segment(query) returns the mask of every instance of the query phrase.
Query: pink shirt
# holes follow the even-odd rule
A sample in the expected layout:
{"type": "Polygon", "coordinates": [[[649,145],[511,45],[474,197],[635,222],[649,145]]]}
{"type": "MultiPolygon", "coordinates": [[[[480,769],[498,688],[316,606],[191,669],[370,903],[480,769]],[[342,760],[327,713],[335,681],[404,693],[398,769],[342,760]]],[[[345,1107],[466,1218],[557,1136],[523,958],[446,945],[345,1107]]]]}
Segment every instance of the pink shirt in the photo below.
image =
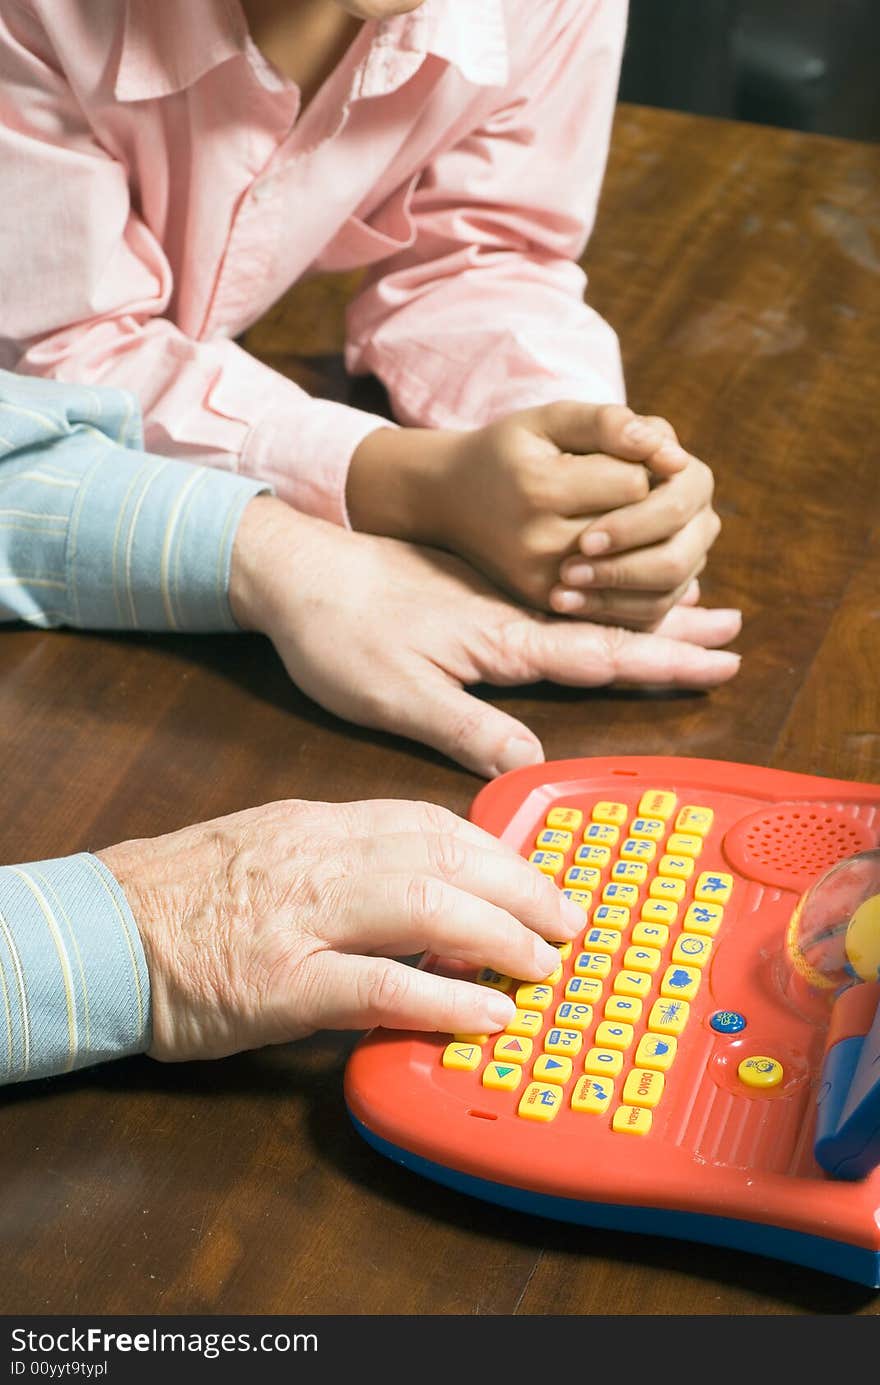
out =
{"type": "Polygon", "coordinates": [[[364,436],[388,420],[311,396],[245,352],[234,340],[296,281],[313,272],[370,267],[347,316],[346,365],[352,373],[374,372],[389,390],[395,418],[409,425],[455,428],[478,426],[508,411],[558,398],[621,400],[623,384],[616,334],[583,300],[585,277],[576,263],[591,231],[607,155],[626,20],[626,0],[429,0],[412,14],[364,25],[350,50],[300,118],[298,88],[278,75],[254,47],[238,0],[0,0],[0,366],[59,379],[126,387],[141,399],[150,450],[249,473],[304,511],[346,524],[345,485],[349,457],[364,436]]]}

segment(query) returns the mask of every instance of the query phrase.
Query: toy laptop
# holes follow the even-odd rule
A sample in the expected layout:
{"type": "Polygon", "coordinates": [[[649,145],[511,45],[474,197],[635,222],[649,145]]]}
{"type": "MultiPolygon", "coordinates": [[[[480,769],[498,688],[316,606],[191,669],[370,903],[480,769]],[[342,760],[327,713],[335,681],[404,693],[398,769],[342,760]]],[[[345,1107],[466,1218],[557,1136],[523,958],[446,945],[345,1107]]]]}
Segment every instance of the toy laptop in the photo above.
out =
{"type": "Polygon", "coordinates": [[[473,980],[509,992],[518,1009],[506,1032],[489,1035],[424,1034],[375,1029],[358,1041],[347,1066],[345,1095],[354,1126],[375,1149],[432,1180],[509,1207],[586,1225],[667,1235],[758,1252],[878,1287],[880,1279],[880,786],[819,778],[736,763],[665,757],[574,758],[514,771],[485,786],[472,804],[471,819],[531,859],[584,907],[584,931],[570,944],[560,944],[560,965],[544,984],[525,983],[484,968],[473,980]]]}

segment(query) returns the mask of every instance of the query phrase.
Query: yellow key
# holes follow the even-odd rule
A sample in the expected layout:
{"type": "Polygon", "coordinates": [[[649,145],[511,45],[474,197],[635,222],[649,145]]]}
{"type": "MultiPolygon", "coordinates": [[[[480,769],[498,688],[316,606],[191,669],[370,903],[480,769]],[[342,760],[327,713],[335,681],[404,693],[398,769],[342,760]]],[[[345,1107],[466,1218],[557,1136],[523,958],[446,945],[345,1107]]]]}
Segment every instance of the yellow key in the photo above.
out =
{"type": "Polygon", "coordinates": [[[593,924],[602,928],[621,931],[628,927],[630,920],[630,911],[628,907],[606,904],[600,904],[593,915],[593,924]]]}
{"type": "Polygon", "coordinates": [[[664,1036],[648,1033],[642,1036],[636,1050],[634,1062],[637,1067],[666,1071],[672,1064],[675,1058],[677,1050],[677,1039],[673,1036],[664,1036]]]}
{"type": "Polygon", "coordinates": [[[664,821],[658,818],[636,817],[630,825],[628,834],[632,837],[647,839],[658,843],[666,833],[666,825],[664,821]]]}
{"type": "Polygon", "coordinates": [[[573,1064],[570,1058],[562,1056],[554,1056],[546,1053],[539,1056],[535,1062],[532,1075],[535,1081],[546,1082],[563,1086],[570,1080],[573,1072],[573,1064]]]}
{"type": "Polygon", "coordinates": [[[482,1050],[477,1044],[461,1044],[454,1042],[445,1047],[442,1057],[442,1064],[444,1068],[462,1071],[471,1071],[478,1067],[482,1059],[482,1050]]]}
{"type": "Polygon", "coordinates": [[[635,926],[631,935],[631,939],[634,944],[645,945],[662,949],[668,943],[669,931],[667,925],[642,921],[635,926]]]}
{"type": "Polygon", "coordinates": [[[650,898],[643,902],[641,909],[641,919],[646,922],[659,923],[671,926],[676,922],[679,909],[677,900],[665,898],[660,899],[650,898]]]}
{"type": "Polygon", "coordinates": [[[602,892],[602,901],[613,906],[621,906],[629,909],[638,902],[639,890],[636,885],[612,881],[605,885],[602,892]]]}
{"type": "Polygon", "coordinates": [[[605,801],[599,801],[593,808],[591,816],[594,822],[621,827],[625,823],[628,815],[628,809],[626,805],[621,803],[605,801]]]}
{"type": "Polygon", "coordinates": [[[565,886],[579,890],[594,891],[599,885],[602,873],[594,867],[585,866],[570,866],[563,877],[565,886]]]}
{"type": "Polygon", "coordinates": [[[506,993],[510,991],[514,980],[509,976],[501,974],[488,967],[484,967],[477,974],[475,979],[478,984],[506,993]]]}
{"type": "Polygon", "coordinates": [[[588,824],[583,833],[583,843],[588,844],[595,844],[613,847],[619,839],[620,831],[618,827],[609,824],[592,822],[588,824]]]}
{"type": "Polygon", "coordinates": [[[597,1001],[601,998],[603,987],[602,981],[596,978],[580,977],[572,977],[566,984],[564,996],[566,1001],[591,1004],[597,1001]]]}
{"type": "Polygon", "coordinates": [[[511,1091],[516,1090],[522,1082],[523,1070],[518,1064],[512,1063],[504,1064],[492,1061],[488,1063],[482,1074],[482,1085],[489,1089],[511,1091]]]}
{"type": "Polygon", "coordinates": [[[645,863],[636,861],[617,860],[612,867],[611,874],[613,879],[624,883],[643,884],[647,877],[648,868],[645,863]]]}
{"type": "Polygon", "coordinates": [[[602,1114],[609,1110],[613,1091],[613,1079],[586,1075],[579,1079],[573,1090],[571,1100],[571,1109],[576,1112],[592,1114],[602,1114]]]}
{"type": "Polygon", "coordinates": [[[733,877],[728,874],[716,872],[703,872],[698,878],[694,893],[694,899],[699,902],[709,902],[723,905],[729,900],[733,886],[733,877]]]}
{"type": "Polygon", "coordinates": [[[665,1078],[662,1072],[653,1069],[641,1068],[634,1068],[628,1075],[624,1084],[622,1096],[623,1102],[634,1106],[651,1108],[656,1107],[662,1096],[665,1084],[665,1078]]]}
{"type": "Polygon", "coordinates": [[[580,810],[568,807],[556,807],[549,811],[546,820],[546,828],[567,830],[574,832],[579,830],[583,821],[583,815],[580,810]]]}
{"type": "Polygon", "coordinates": [[[574,835],[569,831],[543,828],[538,834],[535,841],[536,848],[549,851],[566,853],[571,847],[574,835]]]}
{"type": "Polygon", "coordinates": [[[675,823],[675,831],[695,834],[704,838],[711,829],[714,818],[714,812],[711,808],[691,805],[687,805],[680,810],[675,823]]]}
{"type": "Polygon", "coordinates": [[[643,1001],[639,998],[614,994],[606,1001],[603,1014],[605,1019],[613,1022],[620,1021],[632,1024],[636,1023],[642,1015],[643,1001]]]}
{"type": "Polygon", "coordinates": [[[623,1133],[635,1135],[645,1135],[649,1133],[652,1125],[652,1112],[646,1108],[626,1105],[622,1105],[615,1111],[612,1122],[612,1128],[615,1133],[623,1133]]]}
{"type": "Polygon", "coordinates": [[[557,851],[533,850],[528,858],[530,862],[536,865],[541,872],[555,879],[564,864],[564,853],[557,851]]]}
{"type": "Polygon", "coordinates": [[[656,1000],[650,1011],[647,1024],[648,1030],[654,1033],[665,1035],[670,1034],[678,1036],[682,1033],[688,1021],[690,1010],[688,1002],[684,1000],[660,998],[656,1000]]]}
{"type": "Polygon", "coordinates": [[[720,905],[694,902],[690,905],[684,918],[683,927],[689,931],[703,934],[709,936],[714,936],[720,927],[723,918],[724,910],[720,905]]]}
{"type": "Polygon", "coordinates": [[[466,1045],[473,1044],[481,1045],[487,1043],[489,1038],[488,1034],[473,1034],[459,1033],[452,1036],[454,1040],[457,1044],[462,1044],[466,1045]]]}
{"type": "Polygon", "coordinates": [[[573,973],[578,976],[595,976],[603,978],[608,976],[612,967],[612,961],[610,956],[604,953],[590,952],[581,952],[576,956],[573,966],[573,973]]]}
{"type": "Polygon", "coordinates": [[[620,1050],[595,1047],[589,1050],[584,1061],[584,1073],[591,1075],[608,1075],[613,1077],[619,1074],[623,1068],[624,1058],[623,1054],[620,1050]]]}
{"type": "Polygon", "coordinates": [[[561,892],[583,909],[585,913],[589,911],[592,905],[593,899],[592,893],[586,890],[570,888],[566,888],[561,892]]]}
{"type": "Polygon", "coordinates": [[[617,1049],[623,1052],[627,1050],[632,1044],[634,1032],[633,1025],[628,1023],[603,1020],[597,1026],[595,1036],[596,1045],[603,1048],[617,1049]]]}
{"type": "Polygon", "coordinates": [[[658,818],[665,822],[673,815],[677,802],[677,797],[673,792],[656,790],[647,790],[640,800],[638,812],[642,816],[658,818]]]}
{"type": "Polygon", "coordinates": [[[689,1002],[697,993],[702,977],[698,968],[688,966],[676,965],[668,967],[661,981],[660,990],[660,996],[664,998],[679,998],[689,1002]]]}
{"type": "Polygon", "coordinates": [[[543,1050],[546,1054],[569,1056],[575,1056],[580,1052],[583,1042],[583,1036],[581,1031],[576,1029],[564,1029],[556,1027],[549,1030],[545,1036],[543,1046],[543,1050]]]}
{"type": "Polygon", "coordinates": [[[737,1070],[740,1080],[746,1085],[754,1088],[765,1089],[771,1088],[777,1085],[782,1081],[783,1073],[783,1067],[777,1060],[764,1056],[752,1056],[741,1061],[737,1070]]]}
{"type": "Polygon", "coordinates": [[[529,984],[521,984],[517,989],[515,996],[515,1003],[517,1007],[522,1009],[544,1011],[549,1007],[553,1000],[553,987],[546,984],[529,984]]]}
{"type": "Polygon", "coordinates": [[[543,1025],[543,1014],[522,1009],[517,1009],[513,1017],[506,1027],[505,1032],[511,1035],[518,1035],[526,1037],[534,1037],[539,1034],[543,1025]]]}
{"type": "Polygon", "coordinates": [[[661,858],[657,867],[659,876],[673,878],[685,881],[689,879],[694,872],[695,864],[692,857],[680,855],[664,854],[661,858]]]}
{"type": "Polygon", "coordinates": [[[564,942],[550,944],[557,949],[561,961],[567,960],[572,951],[572,944],[569,940],[564,942]]]}
{"type": "Polygon", "coordinates": [[[651,880],[649,888],[649,896],[654,899],[666,900],[676,902],[683,898],[687,884],[684,879],[665,876],[657,876],[651,880]]]}
{"type": "Polygon", "coordinates": [[[701,935],[688,933],[682,933],[677,940],[671,955],[672,962],[678,962],[702,968],[708,962],[713,945],[711,939],[701,935]]]}
{"type": "Polygon", "coordinates": [[[626,970],[618,973],[615,977],[612,988],[615,995],[622,996],[636,996],[644,998],[650,991],[653,983],[651,975],[641,971],[632,971],[626,970]]]}
{"type": "Polygon", "coordinates": [[[563,970],[561,963],[544,979],[545,983],[554,987],[562,978],[563,970]]]}
{"type": "Polygon", "coordinates": [[[621,845],[619,853],[621,859],[649,862],[653,861],[657,848],[656,843],[651,840],[632,837],[628,837],[621,845]]]}
{"type": "Polygon", "coordinates": [[[661,951],[657,947],[630,946],[624,954],[623,966],[630,970],[653,973],[657,970],[662,959],[661,951]]]}
{"type": "Polygon", "coordinates": [[[586,931],[583,941],[586,950],[600,952],[612,956],[617,952],[621,945],[621,934],[613,930],[600,928],[591,928],[586,931]]]}
{"type": "Polygon", "coordinates": [[[554,1084],[532,1082],[526,1089],[518,1104],[518,1116],[541,1122],[552,1122],[560,1107],[563,1096],[562,1089],[554,1084]]]}
{"type": "Polygon", "coordinates": [[[593,1005],[566,1001],[557,1006],[554,1018],[554,1024],[560,1027],[584,1031],[590,1027],[593,1019],[593,1005]]]}
{"type": "Polygon", "coordinates": [[[671,834],[666,844],[666,851],[671,854],[689,856],[695,858],[700,855],[703,845],[703,839],[696,834],[676,833],[671,834]]]}
{"type": "Polygon", "coordinates": [[[494,1046],[493,1057],[500,1062],[514,1062],[522,1065],[528,1062],[532,1056],[533,1046],[532,1039],[524,1036],[504,1035],[498,1038],[494,1046]]]}
{"type": "Polygon", "coordinates": [[[577,848],[574,855],[574,861],[575,865],[591,866],[601,870],[607,865],[611,857],[611,848],[604,845],[591,845],[582,845],[577,848]]]}

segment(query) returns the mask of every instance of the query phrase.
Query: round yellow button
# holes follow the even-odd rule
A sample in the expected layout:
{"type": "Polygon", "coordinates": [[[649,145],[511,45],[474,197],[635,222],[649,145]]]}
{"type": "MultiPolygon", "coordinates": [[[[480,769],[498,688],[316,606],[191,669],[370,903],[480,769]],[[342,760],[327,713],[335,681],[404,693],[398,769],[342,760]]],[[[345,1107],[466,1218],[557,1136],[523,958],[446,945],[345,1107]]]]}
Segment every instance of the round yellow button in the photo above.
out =
{"type": "Polygon", "coordinates": [[[782,1081],[783,1073],[782,1065],[776,1060],[765,1056],[756,1055],[741,1061],[738,1067],[738,1076],[743,1083],[751,1087],[764,1089],[774,1087],[782,1081]]]}

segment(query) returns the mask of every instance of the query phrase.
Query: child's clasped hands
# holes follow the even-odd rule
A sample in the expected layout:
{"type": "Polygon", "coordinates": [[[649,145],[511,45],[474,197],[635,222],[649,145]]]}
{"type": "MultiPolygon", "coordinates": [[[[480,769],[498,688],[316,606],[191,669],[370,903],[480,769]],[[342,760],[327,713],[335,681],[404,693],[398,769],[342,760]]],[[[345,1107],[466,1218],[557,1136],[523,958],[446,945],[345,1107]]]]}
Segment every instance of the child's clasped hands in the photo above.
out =
{"type": "Polygon", "coordinates": [[[682,447],[671,424],[661,417],[637,415],[627,406],[560,401],[516,412],[480,428],[458,432],[383,428],[368,436],[356,451],[349,479],[349,508],[354,526],[426,543],[460,554],[500,586],[533,606],[560,614],[643,629],[655,627],[675,604],[697,600],[697,581],[721,524],[712,506],[714,482],[710,467],[682,447]]]}

